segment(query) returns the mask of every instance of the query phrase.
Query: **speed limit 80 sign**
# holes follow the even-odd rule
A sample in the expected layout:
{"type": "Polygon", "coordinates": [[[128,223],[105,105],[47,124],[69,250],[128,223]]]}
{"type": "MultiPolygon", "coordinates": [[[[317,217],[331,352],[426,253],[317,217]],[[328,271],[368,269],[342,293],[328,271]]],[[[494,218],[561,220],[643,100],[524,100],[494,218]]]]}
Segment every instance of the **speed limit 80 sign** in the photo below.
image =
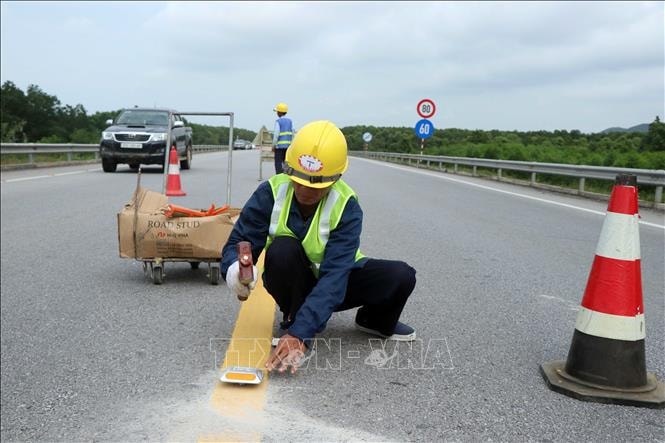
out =
{"type": "Polygon", "coordinates": [[[417,105],[417,111],[420,117],[426,119],[431,117],[435,114],[436,110],[436,106],[434,102],[430,99],[424,99],[419,101],[417,105]]]}

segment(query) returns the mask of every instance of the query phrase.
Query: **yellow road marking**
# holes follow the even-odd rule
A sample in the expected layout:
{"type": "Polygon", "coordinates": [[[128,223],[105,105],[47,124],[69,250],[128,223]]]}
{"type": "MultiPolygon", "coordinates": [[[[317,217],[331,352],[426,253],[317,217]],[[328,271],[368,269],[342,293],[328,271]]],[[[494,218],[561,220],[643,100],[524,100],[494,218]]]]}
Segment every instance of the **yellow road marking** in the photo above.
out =
{"type": "MultiPolygon", "coordinates": [[[[262,285],[262,281],[259,276],[257,283],[248,300],[242,303],[229,345],[221,369],[233,366],[241,366],[263,369],[271,350],[272,333],[275,311],[275,302],[262,285]]],[[[264,409],[268,382],[268,375],[264,369],[264,377],[262,383],[257,385],[242,385],[223,383],[217,380],[211,399],[211,406],[222,416],[230,418],[237,418],[246,417],[264,409]]],[[[261,440],[261,434],[252,431],[240,430],[229,430],[222,435],[202,437],[199,441],[257,441],[261,440]]],[[[263,266],[263,253],[257,264],[260,276],[263,266]]]]}
{"type": "Polygon", "coordinates": [[[262,436],[260,433],[252,432],[243,433],[233,432],[229,432],[222,436],[207,436],[198,438],[198,443],[206,443],[237,442],[260,441],[262,436]]]}

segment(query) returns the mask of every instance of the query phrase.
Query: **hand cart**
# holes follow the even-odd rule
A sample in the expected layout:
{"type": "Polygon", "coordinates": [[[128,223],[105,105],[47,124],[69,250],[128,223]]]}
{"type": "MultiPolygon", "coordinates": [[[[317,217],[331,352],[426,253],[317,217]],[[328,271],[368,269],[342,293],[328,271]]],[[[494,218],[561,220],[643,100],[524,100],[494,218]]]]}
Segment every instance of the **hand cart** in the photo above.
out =
{"type": "MultiPolygon", "coordinates": [[[[140,259],[143,263],[144,274],[152,279],[154,284],[158,285],[162,284],[165,276],[164,265],[168,262],[189,262],[192,270],[197,270],[201,263],[207,263],[208,267],[208,272],[207,277],[212,285],[218,285],[221,279],[221,272],[220,268],[221,258],[178,258],[161,257],[150,259],[140,259]]],[[[229,133],[228,156],[227,191],[227,199],[226,204],[230,204],[231,188],[232,156],[233,126],[234,114],[231,112],[215,113],[181,112],[180,115],[230,116],[229,133]]],[[[168,149],[165,150],[163,181],[163,193],[165,193],[167,180],[168,149]]],[[[169,111],[168,128],[168,138],[166,146],[170,146],[172,142],[171,139],[172,111],[169,111]]],[[[140,184],[141,169],[139,167],[137,179],[137,190],[140,184]]]]}

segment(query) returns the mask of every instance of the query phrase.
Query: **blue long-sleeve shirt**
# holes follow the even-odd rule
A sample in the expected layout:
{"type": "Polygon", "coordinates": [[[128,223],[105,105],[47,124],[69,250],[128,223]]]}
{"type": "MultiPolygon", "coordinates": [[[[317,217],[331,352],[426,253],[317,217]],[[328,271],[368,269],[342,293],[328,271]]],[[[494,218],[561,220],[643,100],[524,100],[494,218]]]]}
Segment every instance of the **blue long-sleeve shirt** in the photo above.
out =
{"type": "MultiPolygon", "coordinates": [[[[317,283],[305,300],[288,331],[292,335],[306,341],[314,338],[315,334],[324,330],[328,320],[334,311],[344,300],[349,274],[352,269],[362,267],[368,259],[364,258],[356,262],[355,255],[359,246],[362,227],[362,210],[355,198],[351,198],[347,203],[336,229],[330,232],[323,259],[319,269],[319,277],[317,283]]],[[[228,267],[237,260],[236,244],[240,241],[249,241],[252,245],[253,259],[257,259],[266,244],[274,200],[271,187],[267,181],[259,186],[246,203],[222,251],[221,271],[225,279],[228,267]]],[[[306,235],[313,217],[303,220],[294,197],[286,224],[301,242],[306,235]]]]}

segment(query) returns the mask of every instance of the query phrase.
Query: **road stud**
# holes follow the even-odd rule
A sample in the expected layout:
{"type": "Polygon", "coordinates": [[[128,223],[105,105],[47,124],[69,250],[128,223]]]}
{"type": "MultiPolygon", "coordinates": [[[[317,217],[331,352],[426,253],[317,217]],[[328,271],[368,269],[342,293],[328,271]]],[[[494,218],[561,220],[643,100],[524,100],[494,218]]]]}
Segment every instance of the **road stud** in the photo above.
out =
{"type": "Polygon", "coordinates": [[[235,366],[233,367],[224,368],[220,377],[220,381],[225,383],[244,384],[260,384],[263,379],[263,370],[256,368],[241,367],[235,366]]]}

